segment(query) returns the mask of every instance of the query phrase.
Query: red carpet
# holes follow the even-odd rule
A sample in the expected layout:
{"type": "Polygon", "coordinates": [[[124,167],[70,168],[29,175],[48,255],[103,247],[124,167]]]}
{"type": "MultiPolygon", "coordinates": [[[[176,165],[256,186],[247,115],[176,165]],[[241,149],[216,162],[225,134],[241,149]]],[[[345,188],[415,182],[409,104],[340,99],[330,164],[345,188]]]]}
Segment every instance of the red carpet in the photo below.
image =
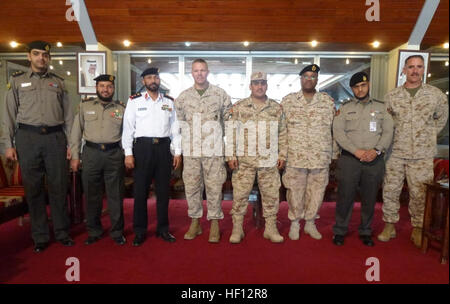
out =
{"type": "MultiPolygon", "coordinates": [[[[152,199],[149,203],[149,237],[143,246],[137,248],[130,246],[133,238],[132,227],[133,200],[127,199],[125,203],[125,215],[127,244],[121,247],[117,245],[107,236],[97,243],[90,246],[82,244],[87,236],[84,225],[78,225],[71,230],[76,243],[75,247],[67,248],[53,242],[47,250],[39,254],[33,253],[29,222],[20,227],[15,219],[0,226],[0,283],[66,283],[65,274],[68,268],[65,264],[67,257],[79,258],[81,283],[150,283],[179,284],[216,283],[251,284],[350,283],[366,283],[366,272],[370,266],[365,266],[368,257],[378,257],[380,264],[380,283],[449,283],[449,266],[439,264],[439,251],[431,248],[426,255],[413,246],[409,239],[411,228],[406,205],[401,208],[401,221],[397,226],[398,237],[387,244],[376,241],[375,248],[364,247],[358,238],[357,229],[359,222],[359,203],[355,208],[349,234],[341,248],[331,243],[335,203],[324,203],[320,211],[321,218],[315,223],[323,235],[323,240],[317,241],[302,233],[299,241],[292,241],[287,238],[289,223],[287,216],[287,203],[283,202],[280,207],[279,222],[280,233],[286,238],[283,244],[273,244],[262,238],[263,229],[257,230],[251,217],[251,204],[247,214],[245,224],[246,237],[241,244],[233,245],[228,242],[232,225],[230,214],[231,202],[223,201],[223,208],[226,215],[221,223],[222,239],[219,244],[208,244],[209,223],[202,221],[203,234],[191,242],[183,240],[183,236],[189,225],[186,201],[171,201],[170,209],[171,231],[178,240],[171,245],[155,237],[155,204],[152,199]]],[[[383,226],[381,219],[381,205],[377,204],[373,233],[378,234],[383,226]]],[[[104,227],[109,227],[108,216],[103,216],[104,227]]]]}

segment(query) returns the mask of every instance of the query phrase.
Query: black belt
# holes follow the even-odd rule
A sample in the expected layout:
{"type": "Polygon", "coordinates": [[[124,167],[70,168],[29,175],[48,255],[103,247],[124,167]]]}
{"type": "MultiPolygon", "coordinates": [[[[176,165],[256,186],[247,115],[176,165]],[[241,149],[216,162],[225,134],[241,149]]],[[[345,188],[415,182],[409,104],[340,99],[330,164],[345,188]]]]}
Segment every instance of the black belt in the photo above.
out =
{"type": "Polygon", "coordinates": [[[139,137],[135,139],[135,143],[142,142],[154,144],[162,144],[171,142],[169,137],[139,137]]]}
{"type": "Polygon", "coordinates": [[[120,142],[112,143],[95,143],[88,141],[86,141],[86,146],[99,150],[104,151],[113,150],[111,149],[119,148],[120,146],[120,142]]]}
{"type": "MultiPolygon", "coordinates": [[[[350,152],[346,150],[342,149],[342,150],[341,154],[344,155],[352,157],[358,160],[359,162],[359,158],[358,158],[353,154],[350,152]]],[[[371,162],[369,162],[369,164],[374,162],[375,161],[380,158],[383,158],[384,157],[384,153],[379,154],[381,155],[377,155],[377,157],[371,162]]]]}
{"type": "Polygon", "coordinates": [[[19,123],[18,125],[19,129],[27,130],[35,132],[41,134],[47,134],[56,132],[61,131],[63,131],[63,127],[62,125],[52,126],[36,126],[25,124],[19,123]]]}

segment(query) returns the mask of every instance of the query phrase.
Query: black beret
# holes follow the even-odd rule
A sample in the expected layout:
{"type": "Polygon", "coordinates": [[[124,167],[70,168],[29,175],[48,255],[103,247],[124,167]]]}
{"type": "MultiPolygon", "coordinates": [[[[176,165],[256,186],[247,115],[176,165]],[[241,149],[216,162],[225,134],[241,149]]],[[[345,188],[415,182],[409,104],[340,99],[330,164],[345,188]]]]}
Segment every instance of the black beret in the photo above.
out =
{"type": "Polygon", "coordinates": [[[105,74],[101,74],[103,75],[100,75],[93,79],[97,82],[97,83],[101,81],[109,81],[113,83],[114,83],[115,77],[116,76],[105,74]]]}
{"type": "Polygon", "coordinates": [[[151,67],[149,68],[148,68],[142,72],[141,77],[145,77],[147,75],[159,75],[159,68],[151,67]]]}
{"type": "Polygon", "coordinates": [[[349,86],[352,87],[358,83],[363,82],[369,81],[369,78],[367,74],[363,72],[357,72],[351,77],[349,86]]]}
{"type": "Polygon", "coordinates": [[[300,76],[306,72],[310,71],[318,73],[320,71],[320,67],[318,65],[314,64],[310,65],[309,65],[302,69],[300,73],[299,74],[300,76]]]}
{"type": "Polygon", "coordinates": [[[51,47],[49,43],[44,41],[34,41],[30,43],[29,42],[28,47],[29,51],[33,50],[31,49],[36,49],[46,51],[49,53],[51,47]]]}

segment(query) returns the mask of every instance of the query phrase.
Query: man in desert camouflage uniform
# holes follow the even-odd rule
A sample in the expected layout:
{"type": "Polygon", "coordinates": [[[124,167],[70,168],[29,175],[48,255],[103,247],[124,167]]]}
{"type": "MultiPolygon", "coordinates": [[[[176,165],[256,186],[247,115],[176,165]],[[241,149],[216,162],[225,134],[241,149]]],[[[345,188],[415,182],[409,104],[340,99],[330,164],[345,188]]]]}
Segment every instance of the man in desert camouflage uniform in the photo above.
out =
{"type": "Polygon", "coordinates": [[[315,91],[318,79],[319,66],[314,64],[306,67],[300,72],[302,90],[296,93],[292,93],[283,98],[281,104],[286,117],[288,140],[287,167],[282,179],[287,191],[287,198],[289,206],[288,218],[292,221],[288,238],[295,240],[299,239],[300,224],[299,219],[304,218],[306,222],[304,231],[316,240],[322,238],[315,225],[315,218],[322,203],[324,194],[329,178],[329,167],[332,157],[332,125],[335,109],[333,100],[328,94],[315,91]]]}
{"type": "MultiPolygon", "coordinates": [[[[262,197],[263,215],[265,219],[265,226],[264,237],[276,243],[282,242],[284,240],[277,230],[276,224],[279,205],[279,189],[281,185],[279,171],[285,164],[287,148],[287,135],[284,117],[281,106],[275,101],[266,97],[267,85],[267,74],[260,72],[256,72],[251,75],[251,82],[250,86],[251,96],[237,102],[230,111],[229,120],[233,122],[236,129],[236,136],[226,134],[227,144],[232,144],[233,155],[226,158],[229,166],[233,171],[232,179],[233,187],[233,206],[231,211],[233,223],[233,230],[230,239],[230,243],[240,243],[244,235],[243,222],[247,209],[249,196],[256,176],[262,197]],[[265,130],[259,130],[260,126],[265,130]],[[259,138],[260,134],[265,138],[259,138]],[[270,143],[270,149],[267,148],[270,143]]],[[[227,132],[230,127],[227,123],[227,132]]]]}
{"type": "Polygon", "coordinates": [[[226,179],[226,172],[223,153],[224,118],[231,106],[231,100],[229,96],[223,89],[211,84],[207,80],[209,72],[207,63],[202,59],[195,59],[192,64],[192,74],[195,83],[192,87],[182,92],[175,102],[176,111],[182,132],[182,143],[184,159],[183,178],[188,206],[188,214],[192,219],[189,229],[184,236],[184,239],[190,240],[201,234],[202,230],[199,221],[203,214],[203,191],[206,186],[207,207],[208,211],[207,218],[211,223],[209,242],[216,243],[220,240],[219,220],[224,218],[221,206],[222,196],[222,186],[226,179]]]}
{"type": "Polygon", "coordinates": [[[383,232],[377,237],[381,241],[388,241],[396,236],[395,225],[399,220],[399,211],[400,207],[399,198],[405,177],[407,181],[410,196],[409,211],[413,228],[411,239],[417,248],[421,246],[422,238],[422,230],[425,200],[426,182],[433,182],[433,158],[437,153],[436,141],[438,132],[445,126],[448,116],[448,99],[437,87],[422,83],[425,65],[423,57],[419,55],[414,55],[406,58],[403,72],[406,76],[406,81],[404,85],[393,90],[386,95],[385,101],[388,112],[393,116],[395,130],[392,149],[392,153],[386,163],[386,174],[384,179],[383,198],[383,219],[386,223],[383,232]]]}

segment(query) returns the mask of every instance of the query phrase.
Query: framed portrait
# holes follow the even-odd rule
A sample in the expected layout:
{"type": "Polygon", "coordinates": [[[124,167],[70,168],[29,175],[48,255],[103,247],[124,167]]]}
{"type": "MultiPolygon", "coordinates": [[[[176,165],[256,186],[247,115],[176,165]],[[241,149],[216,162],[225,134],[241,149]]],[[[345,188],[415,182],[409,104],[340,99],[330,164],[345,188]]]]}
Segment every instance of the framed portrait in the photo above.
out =
{"type": "Polygon", "coordinates": [[[405,60],[409,57],[415,55],[421,55],[424,59],[425,68],[424,70],[423,81],[425,84],[428,73],[428,70],[430,58],[430,53],[428,52],[416,50],[399,50],[398,64],[397,71],[397,75],[396,79],[397,79],[396,87],[402,86],[406,81],[406,76],[407,75],[403,74],[403,69],[405,64],[405,60]]]}
{"type": "Polygon", "coordinates": [[[81,52],[77,53],[78,79],[78,94],[83,94],[96,95],[96,82],[94,79],[98,76],[106,73],[106,52],[98,51],[89,51],[85,52],[81,52]]]}

